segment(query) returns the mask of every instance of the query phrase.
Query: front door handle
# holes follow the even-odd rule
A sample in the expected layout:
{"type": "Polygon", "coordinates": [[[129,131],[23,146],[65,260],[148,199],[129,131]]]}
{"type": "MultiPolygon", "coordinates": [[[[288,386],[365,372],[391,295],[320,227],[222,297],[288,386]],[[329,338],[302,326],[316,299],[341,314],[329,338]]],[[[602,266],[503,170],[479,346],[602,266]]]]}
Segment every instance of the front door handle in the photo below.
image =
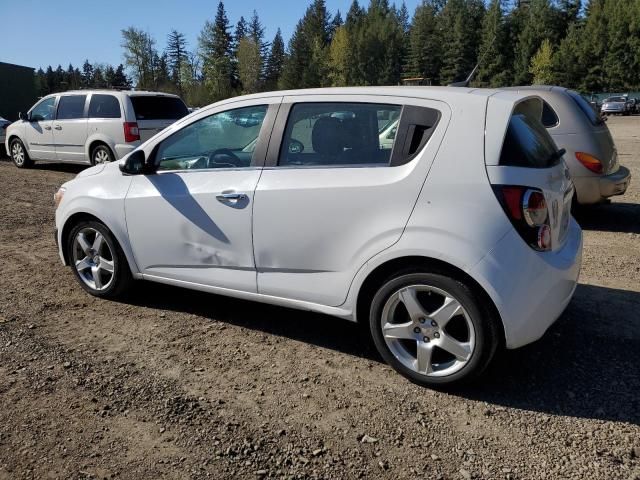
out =
{"type": "Polygon", "coordinates": [[[216,195],[216,198],[222,202],[227,201],[236,201],[243,200],[248,197],[246,195],[242,193],[232,192],[223,192],[221,193],[216,195]]]}
{"type": "Polygon", "coordinates": [[[45,126],[44,129],[47,130],[51,130],[52,129],[51,126],[45,126]]]}
{"type": "Polygon", "coordinates": [[[57,130],[61,130],[62,128],[60,125],[56,125],[54,128],[57,130]]]}

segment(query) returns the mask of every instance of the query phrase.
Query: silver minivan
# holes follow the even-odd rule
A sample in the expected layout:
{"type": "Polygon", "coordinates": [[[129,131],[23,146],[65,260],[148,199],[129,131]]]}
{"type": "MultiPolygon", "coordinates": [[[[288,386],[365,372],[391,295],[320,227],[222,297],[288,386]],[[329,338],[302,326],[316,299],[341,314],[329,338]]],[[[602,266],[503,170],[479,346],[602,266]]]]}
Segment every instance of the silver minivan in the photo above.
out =
{"type": "Polygon", "coordinates": [[[48,161],[97,164],[120,159],[157,133],[189,113],[181,98],[175,95],[155,92],[100,90],[81,90],[49,95],[43,98],[25,114],[20,114],[20,119],[8,127],[5,142],[8,153],[17,167],[22,168],[30,166],[34,161],[48,161]]]}

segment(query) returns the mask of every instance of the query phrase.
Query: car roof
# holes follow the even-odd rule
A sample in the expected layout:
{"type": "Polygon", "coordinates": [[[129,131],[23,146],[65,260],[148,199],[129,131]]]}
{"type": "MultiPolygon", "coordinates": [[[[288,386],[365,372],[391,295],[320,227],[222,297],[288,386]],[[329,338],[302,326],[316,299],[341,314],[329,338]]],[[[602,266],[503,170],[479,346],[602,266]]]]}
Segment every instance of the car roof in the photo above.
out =
{"type": "Polygon", "coordinates": [[[78,94],[101,93],[105,93],[115,95],[119,94],[131,96],[162,96],[179,98],[178,95],[168,93],[148,91],[130,90],[104,89],[86,89],[82,90],[71,90],[48,95],[46,96],[61,95],[78,94]]]}
{"type": "Polygon", "coordinates": [[[409,86],[371,86],[367,87],[333,87],[289,90],[273,91],[234,97],[217,102],[213,105],[222,105],[242,100],[250,100],[280,96],[347,95],[368,95],[401,97],[438,100],[450,103],[462,103],[471,96],[478,96],[488,98],[497,95],[501,98],[512,101],[516,101],[529,96],[519,92],[508,92],[498,89],[457,87],[409,86]]]}

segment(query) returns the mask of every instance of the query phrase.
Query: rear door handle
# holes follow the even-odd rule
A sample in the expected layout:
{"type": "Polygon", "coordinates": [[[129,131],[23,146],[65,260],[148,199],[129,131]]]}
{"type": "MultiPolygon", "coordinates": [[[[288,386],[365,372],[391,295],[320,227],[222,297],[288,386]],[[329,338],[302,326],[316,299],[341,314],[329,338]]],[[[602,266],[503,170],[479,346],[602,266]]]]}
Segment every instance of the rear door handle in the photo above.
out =
{"type": "Polygon", "coordinates": [[[44,129],[47,130],[51,130],[52,129],[51,126],[45,126],[44,129]]]}
{"type": "Polygon", "coordinates": [[[217,199],[224,202],[225,201],[233,200],[234,201],[242,200],[248,197],[244,194],[242,193],[232,192],[223,192],[215,196],[217,199]]]}
{"type": "Polygon", "coordinates": [[[60,125],[56,125],[54,128],[57,130],[61,130],[62,128],[60,125]]]}

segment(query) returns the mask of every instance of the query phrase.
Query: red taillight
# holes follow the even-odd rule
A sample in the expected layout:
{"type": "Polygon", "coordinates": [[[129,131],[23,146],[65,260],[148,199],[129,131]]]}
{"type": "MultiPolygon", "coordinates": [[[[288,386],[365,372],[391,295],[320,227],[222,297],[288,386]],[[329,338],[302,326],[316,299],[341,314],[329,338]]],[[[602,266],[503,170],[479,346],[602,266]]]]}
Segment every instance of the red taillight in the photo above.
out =
{"type": "Polygon", "coordinates": [[[494,186],[494,190],[505,212],[516,229],[528,245],[537,250],[544,251],[552,250],[552,232],[549,223],[549,215],[546,201],[543,192],[537,189],[527,187],[498,185],[494,186]]]}
{"type": "Polygon", "coordinates": [[[127,143],[136,141],[140,140],[138,125],[136,122],[126,122],[123,124],[124,130],[124,136],[127,143]]]}
{"type": "Polygon", "coordinates": [[[601,161],[597,158],[589,154],[582,152],[576,152],[575,155],[577,160],[585,167],[591,171],[595,173],[603,173],[603,166],[601,161]]]}

